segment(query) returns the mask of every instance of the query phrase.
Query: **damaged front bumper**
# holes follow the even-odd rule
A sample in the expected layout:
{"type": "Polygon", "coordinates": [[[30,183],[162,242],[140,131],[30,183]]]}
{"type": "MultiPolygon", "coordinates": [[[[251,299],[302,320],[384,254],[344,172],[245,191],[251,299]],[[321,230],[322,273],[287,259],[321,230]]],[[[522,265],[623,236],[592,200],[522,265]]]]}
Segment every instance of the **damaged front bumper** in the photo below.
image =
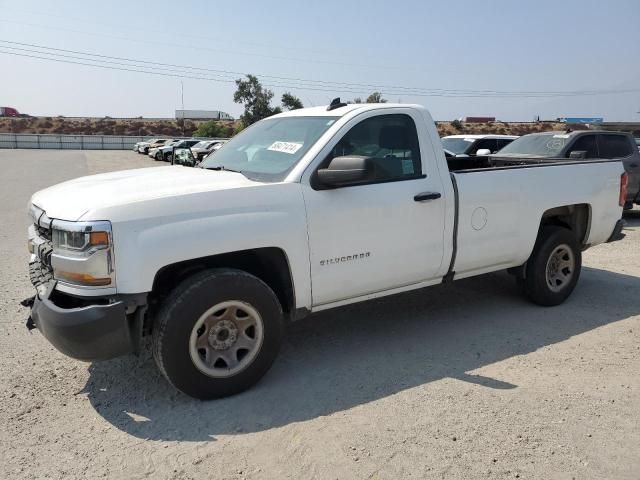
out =
{"type": "Polygon", "coordinates": [[[45,289],[39,288],[31,307],[31,316],[27,323],[28,328],[36,327],[54,347],[67,356],[84,361],[104,360],[139,351],[140,340],[142,333],[142,324],[146,307],[145,303],[146,295],[127,298],[78,298],[69,296],[55,290],[55,281],[51,281],[45,289]]]}

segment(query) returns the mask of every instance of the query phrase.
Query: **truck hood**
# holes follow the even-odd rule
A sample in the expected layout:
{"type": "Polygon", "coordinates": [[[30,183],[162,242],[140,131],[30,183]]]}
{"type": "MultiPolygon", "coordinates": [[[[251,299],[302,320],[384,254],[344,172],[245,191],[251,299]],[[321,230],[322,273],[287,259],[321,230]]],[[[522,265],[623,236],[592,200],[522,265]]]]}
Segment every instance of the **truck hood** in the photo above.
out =
{"type": "Polygon", "coordinates": [[[250,180],[238,173],[223,171],[216,171],[178,166],[161,167],[127,170],[83,177],[61,183],[35,193],[31,199],[31,203],[44,210],[49,218],[73,221],[79,220],[87,213],[95,209],[150,200],[156,198],[179,196],[206,191],[221,190],[259,185],[261,183],[250,180]]]}

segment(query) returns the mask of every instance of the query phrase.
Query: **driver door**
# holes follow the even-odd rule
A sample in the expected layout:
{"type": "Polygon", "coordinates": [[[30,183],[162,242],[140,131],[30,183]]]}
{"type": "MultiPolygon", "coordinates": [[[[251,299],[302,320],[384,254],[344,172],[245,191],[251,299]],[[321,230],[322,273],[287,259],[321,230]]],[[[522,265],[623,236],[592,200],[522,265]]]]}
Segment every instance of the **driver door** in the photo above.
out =
{"type": "Polygon", "coordinates": [[[443,261],[443,237],[445,206],[444,197],[427,200],[414,200],[415,195],[427,192],[443,194],[440,180],[435,168],[434,152],[431,148],[421,150],[420,144],[431,145],[426,137],[421,143],[415,126],[424,120],[420,117],[406,114],[380,114],[373,111],[357,117],[345,125],[327,155],[316,169],[325,167],[335,156],[360,155],[372,158],[376,166],[376,177],[369,183],[330,189],[314,189],[312,181],[302,186],[307,212],[310,252],[313,306],[317,306],[413,284],[432,279],[440,274],[443,261]]]}

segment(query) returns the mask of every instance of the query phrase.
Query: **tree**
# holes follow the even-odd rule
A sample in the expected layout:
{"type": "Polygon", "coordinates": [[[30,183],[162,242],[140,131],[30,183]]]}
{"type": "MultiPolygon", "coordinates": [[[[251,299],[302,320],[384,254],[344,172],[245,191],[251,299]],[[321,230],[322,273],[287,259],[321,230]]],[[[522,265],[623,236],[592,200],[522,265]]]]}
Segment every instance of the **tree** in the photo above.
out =
{"type": "Polygon", "coordinates": [[[223,123],[215,121],[209,121],[199,125],[194,134],[195,137],[207,137],[211,138],[222,137],[230,137],[233,133],[233,125],[227,125],[223,123]]]}
{"type": "Polygon", "coordinates": [[[256,76],[247,73],[246,80],[240,79],[236,80],[237,89],[234,95],[234,102],[244,104],[244,112],[241,119],[244,126],[248,126],[262,119],[270,116],[282,110],[277,107],[275,108],[271,107],[270,103],[274,95],[272,91],[263,88],[256,76]]]}
{"type": "Polygon", "coordinates": [[[367,103],[387,103],[387,100],[382,97],[382,93],[380,92],[375,91],[367,97],[366,102],[367,103]]]}
{"type": "Polygon", "coordinates": [[[357,104],[362,104],[363,102],[361,98],[359,97],[353,99],[352,103],[357,104]]]}
{"type": "Polygon", "coordinates": [[[281,101],[282,106],[287,110],[294,110],[304,108],[302,101],[297,97],[286,91],[282,96],[281,101]]]}

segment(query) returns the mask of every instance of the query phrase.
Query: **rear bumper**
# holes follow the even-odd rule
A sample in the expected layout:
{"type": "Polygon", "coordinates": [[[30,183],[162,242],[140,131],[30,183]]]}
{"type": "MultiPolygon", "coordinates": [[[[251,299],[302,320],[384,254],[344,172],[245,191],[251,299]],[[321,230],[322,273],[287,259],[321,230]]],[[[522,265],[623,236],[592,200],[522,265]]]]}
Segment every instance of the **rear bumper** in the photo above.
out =
{"type": "Polygon", "coordinates": [[[607,242],[608,243],[616,241],[621,240],[625,237],[625,235],[622,231],[625,225],[625,223],[623,219],[619,219],[616,223],[612,233],[607,242]]]}
{"type": "Polygon", "coordinates": [[[77,308],[64,308],[54,303],[51,299],[54,284],[52,281],[45,294],[39,294],[35,297],[31,312],[31,317],[34,324],[43,335],[57,350],[70,357],[85,361],[104,360],[135,352],[139,343],[139,329],[135,327],[138,322],[130,320],[127,315],[124,301],[117,301],[106,304],[94,304],[77,308]]]}

